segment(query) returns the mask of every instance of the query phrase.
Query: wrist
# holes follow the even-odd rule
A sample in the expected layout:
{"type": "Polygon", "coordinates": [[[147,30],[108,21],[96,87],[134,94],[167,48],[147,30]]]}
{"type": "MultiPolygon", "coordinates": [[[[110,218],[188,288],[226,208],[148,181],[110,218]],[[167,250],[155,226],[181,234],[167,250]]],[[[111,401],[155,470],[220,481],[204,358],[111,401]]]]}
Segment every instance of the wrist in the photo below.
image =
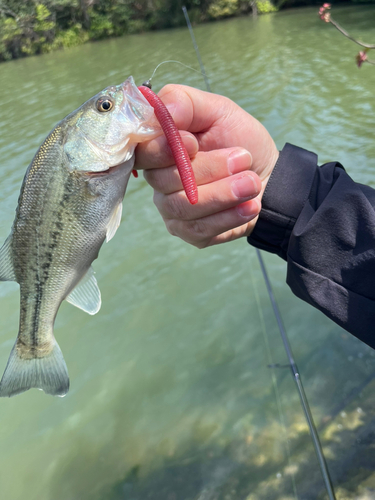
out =
{"type": "Polygon", "coordinates": [[[280,156],[280,152],[276,149],[276,145],[274,150],[273,149],[269,159],[267,163],[267,167],[263,170],[263,174],[260,176],[262,185],[262,187],[261,191],[259,195],[260,200],[262,200],[264,194],[271,176],[280,156]]]}
{"type": "Polygon", "coordinates": [[[249,243],[261,249],[277,254],[286,260],[289,240],[295,224],[308,198],[315,177],[317,166],[317,156],[313,153],[289,144],[286,144],[279,156],[278,160],[268,177],[264,179],[265,183],[262,195],[262,208],[255,228],[248,240],[249,243]]]}

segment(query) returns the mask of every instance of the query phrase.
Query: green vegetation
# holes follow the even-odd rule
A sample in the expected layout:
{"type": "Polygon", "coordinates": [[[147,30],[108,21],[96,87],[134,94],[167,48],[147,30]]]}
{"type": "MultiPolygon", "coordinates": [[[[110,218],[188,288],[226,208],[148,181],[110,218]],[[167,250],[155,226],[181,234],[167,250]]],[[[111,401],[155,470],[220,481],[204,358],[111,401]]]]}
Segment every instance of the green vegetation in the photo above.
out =
{"type": "Polygon", "coordinates": [[[279,9],[269,0],[257,0],[256,5],[257,5],[257,9],[259,14],[264,14],[277,11],[279,9]]]}
{"type": "Polygon", "coordinates": [[[185,21],[182,11],[183,4],[188,9],[191,20],[196,23],[250,13],[255,7],[260,14],[276,11],[281,6],[294,6],[298,4],[316,3],[316,0],[186,0],[0,0],[0,61],[8,60],[31,55],[49,52],[59,48],[76,46],[90,40],[95,40],[150,30],[163,29],[184,25],[185,21]]]}

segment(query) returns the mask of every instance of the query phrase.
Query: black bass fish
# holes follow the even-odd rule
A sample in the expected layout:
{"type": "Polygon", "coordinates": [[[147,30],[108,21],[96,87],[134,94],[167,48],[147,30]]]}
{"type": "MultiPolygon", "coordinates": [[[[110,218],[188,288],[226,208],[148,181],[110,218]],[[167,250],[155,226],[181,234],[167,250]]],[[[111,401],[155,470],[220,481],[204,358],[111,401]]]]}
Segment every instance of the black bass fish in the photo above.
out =
{"type": "Polygon", "coordinates": [[[21,190],[16,215],[11,232],[0,251],[0,281],[17,281],[20,286],[20,313],[19,332],[0,384],[0,396],[12,396],[36,387],[51,395],[64,396],[69,390],[68,371],[61,351],[54,337],[53,328],[55,317],[63,299],[91,314],[97,313],[101,305],[101,296],[91,265],[96,258],[104,241],[113,237],[121,221],[122,202],[134,162],[134,150],[138,143],[155,137],[161,133],[152,108],[129,77],[123,84],[106,88],[60,122],[51,132],[40,147],[27,170],[21,190]]]}

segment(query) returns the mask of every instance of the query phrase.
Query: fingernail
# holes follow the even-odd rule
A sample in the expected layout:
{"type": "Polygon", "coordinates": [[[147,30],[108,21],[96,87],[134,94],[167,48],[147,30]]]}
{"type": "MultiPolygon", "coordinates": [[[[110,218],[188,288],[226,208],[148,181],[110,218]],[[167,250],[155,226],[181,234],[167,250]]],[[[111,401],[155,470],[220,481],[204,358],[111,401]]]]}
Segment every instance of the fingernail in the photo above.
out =
{"type": "Polygon", "coordinates": [[[238,151],[235,151],[229,155],[227,162],[228,168],[230,174],[234,174],[250,168],[252,161],[252,157],[250,153],[246,150],[242,150],[238,151]]]}
{"type": "Polygon", "coordinates": [[[245,218],[254,218],[259,213],[260,209],[259,205],[257,204],[255,200],[250,200],[250,201],[243,203],[242,204],[237,206],[236,209],[240,216],[244,217],[245,218]]]}
{"type": "Polygon", "coordinates": [[[232,182],[232,191],[235,196],[240,199],[255,196],[258,194],[258,189],[254,179],[253,179],[252,175],[247,174],[242,176],[243,177],[238,178],[232,182]]]}

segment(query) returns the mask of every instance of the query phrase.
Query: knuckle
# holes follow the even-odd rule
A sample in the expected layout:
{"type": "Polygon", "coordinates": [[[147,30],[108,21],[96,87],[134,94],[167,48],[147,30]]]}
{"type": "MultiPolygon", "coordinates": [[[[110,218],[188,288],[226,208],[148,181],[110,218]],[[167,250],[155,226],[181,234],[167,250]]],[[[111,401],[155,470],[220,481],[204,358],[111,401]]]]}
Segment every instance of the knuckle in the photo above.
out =
{"type": "Polygon", "coordinates": [[[207,229],[206,225],[203,221],[198,219],[199,220],[186,221],[186,228],[187,232],[190,236],[196,240],[202,241],[206,239],[208,235],[207,234],[207,229]]]}
{"type": "Polygon", "coordinates": [[[158,169],[151,172],[150,182],[147,180],[154,189],[165,194],[172,193],[176,190],[180,188],[178,181],[176,181],[174,173],[176,169],[173,167],[167,167],[169,168],[158,169]]]}
{"type": "Polygon", "coordinates": [[[173,218],[179,220],[185,220],[187,217],[186,200],[182,196],[171,194],[172,195],[165,196],[163,206],[163,211],[169,218],[173,218]]]}
{"type": "Polygon", "coordinates": [[[164,219],[164,222],[167,229],[169,233],[173,236],[178,236],[178,232],[176,230],[176,224],[174,220],[172,219],[164,219]]]}
{"type": "Polygon", "coordinates": [[[152,170],[144,170],[143,173],[144,178],[148,184],[152,187],[154,187],[154,174],[152,170]]]}
{"type": "Polygon", "coordinates": [[[155,190],[154,189],[153,200],[153,201],[155,205],[159,211],[160,212],[161,212],[162,200],[164,195],[161,193],[155,190]]]}
{"type": "Polygon", "coordinates": [[[164,222],[169,233],[174,236],[178,237],[184,241],[198,248],[199,249],[203,249],[210,245],[211,238],[205,235],[201,236],[201,231],[197,230],[197,221],[191,222],[192,221],[187,221],[182,222],[174,219],[164,219],[164,222]]]}
{"type": "Polygon", "coordinates": [[[144,172],[144,177],[147,183],[155,190],[161,192],[165,192],[165,184],[166,184],[163,180],[163,174],[159,171],[161,170],[147,170],[145,171],[144,172]]]}
{"type": "Polygon", "coordinates": [[[195,246],[199,249],[204,249],[210,246],[210,240],[206,240],[208,239],[201,241],[195,243],[195,246]]]}

